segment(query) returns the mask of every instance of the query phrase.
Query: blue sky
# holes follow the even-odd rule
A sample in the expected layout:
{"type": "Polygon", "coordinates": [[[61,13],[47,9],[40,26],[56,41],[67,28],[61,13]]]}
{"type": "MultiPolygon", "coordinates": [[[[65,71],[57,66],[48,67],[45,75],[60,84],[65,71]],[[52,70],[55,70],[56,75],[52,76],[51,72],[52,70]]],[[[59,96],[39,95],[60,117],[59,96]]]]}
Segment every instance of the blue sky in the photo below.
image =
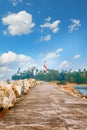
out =
{"type": "Polygon", "coordinates": [[[27,69],[32,66],[35,66],[42,69],[43,68],[44,60],[48,61],[47,62],[47,67],[52,69],[63,70],[61,69],[70,70],[68,69],[76,70],[80,69],[87,68],[87,38],[86,34],[87,30],[87,19],[86,15],[87,9],[87,0],[0,0],[0,79],[5,79],[9,78],[16,72],[19,67],[23,70],[27,69]]]}

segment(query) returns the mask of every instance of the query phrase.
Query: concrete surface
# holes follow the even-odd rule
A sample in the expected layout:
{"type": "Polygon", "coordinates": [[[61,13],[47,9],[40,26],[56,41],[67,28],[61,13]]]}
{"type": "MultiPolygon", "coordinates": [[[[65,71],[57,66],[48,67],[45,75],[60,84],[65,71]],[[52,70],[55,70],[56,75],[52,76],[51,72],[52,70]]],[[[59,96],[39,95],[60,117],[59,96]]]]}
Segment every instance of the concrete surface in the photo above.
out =
{"type": "Polygon", "coordinates": [[[17,103],[16,103],[15,107],[10,109],[8,113],[7,112],[3,118],[0,118],[0,130],[87,130],[87,99],[84,100],[84,99],[74,97],[62,91],[48,83],[44,82],[43,83],[43,84],[35,87],[30,90],[29,94],[23,96],[21,101],[17,103]]]}

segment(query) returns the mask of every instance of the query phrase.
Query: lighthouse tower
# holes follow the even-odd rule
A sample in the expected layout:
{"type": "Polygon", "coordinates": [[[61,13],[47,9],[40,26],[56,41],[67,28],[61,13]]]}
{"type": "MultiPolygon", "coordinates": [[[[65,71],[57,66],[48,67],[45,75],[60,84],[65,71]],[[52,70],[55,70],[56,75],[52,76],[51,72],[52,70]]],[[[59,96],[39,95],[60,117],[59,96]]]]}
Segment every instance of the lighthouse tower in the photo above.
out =
{"type": "Polygon", "coordinates": [[[44,61],[44,67],[43,65],[44,69],[45,74],[47,72],[47,68],[46,61],[44,61]]]}

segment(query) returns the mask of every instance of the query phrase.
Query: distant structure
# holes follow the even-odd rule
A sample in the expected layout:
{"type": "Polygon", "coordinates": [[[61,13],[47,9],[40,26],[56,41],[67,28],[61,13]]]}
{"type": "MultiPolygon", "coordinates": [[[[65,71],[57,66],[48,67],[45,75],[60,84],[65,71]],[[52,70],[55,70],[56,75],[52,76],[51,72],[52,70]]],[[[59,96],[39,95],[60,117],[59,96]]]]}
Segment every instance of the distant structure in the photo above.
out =
{"type": "Polygon", "coordinates": [[[44,71],[46,74],[47,70],[46,59],[44,62],[44,67],[43,65],[44,69],[44,71]]]}

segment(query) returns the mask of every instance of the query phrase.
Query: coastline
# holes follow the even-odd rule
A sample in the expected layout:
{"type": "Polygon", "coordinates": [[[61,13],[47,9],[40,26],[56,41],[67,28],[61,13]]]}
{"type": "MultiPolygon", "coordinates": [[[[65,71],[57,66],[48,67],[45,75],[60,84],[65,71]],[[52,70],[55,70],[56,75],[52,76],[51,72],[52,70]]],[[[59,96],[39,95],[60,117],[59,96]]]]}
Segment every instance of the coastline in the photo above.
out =
{"type": "Polygon", "coordinates": [[[80,85],[73,83],[67,83],[66,85],[62,85],[61,84],[60,89],[68,93],[73,96],[78,97],[85,99],[87,99],[87,95],[84,94],[80,92],[76,89],[75,90],[74,86],[86,86],[86,84],[82,85],[83,84],[78,84],[80,85]]]}
{"type": "Polygon", "coordinates": [[[87,84],[75,84],[78,86],[83,86],[87,87],[87,84]]]}
{"type": "Polygon", "coordinates": [[[75,90],[74,86],[87,86],[87,84],[79,84],[79,85],[75,83],[68,83],[65,85],[57,85],[56,82],[51,82],[51,84],[52,84],[59,89],[66,92],[71,95],[77,97],[85,99],[87,99],[87,95],[83,94],[76,89],[75,90]]]}

